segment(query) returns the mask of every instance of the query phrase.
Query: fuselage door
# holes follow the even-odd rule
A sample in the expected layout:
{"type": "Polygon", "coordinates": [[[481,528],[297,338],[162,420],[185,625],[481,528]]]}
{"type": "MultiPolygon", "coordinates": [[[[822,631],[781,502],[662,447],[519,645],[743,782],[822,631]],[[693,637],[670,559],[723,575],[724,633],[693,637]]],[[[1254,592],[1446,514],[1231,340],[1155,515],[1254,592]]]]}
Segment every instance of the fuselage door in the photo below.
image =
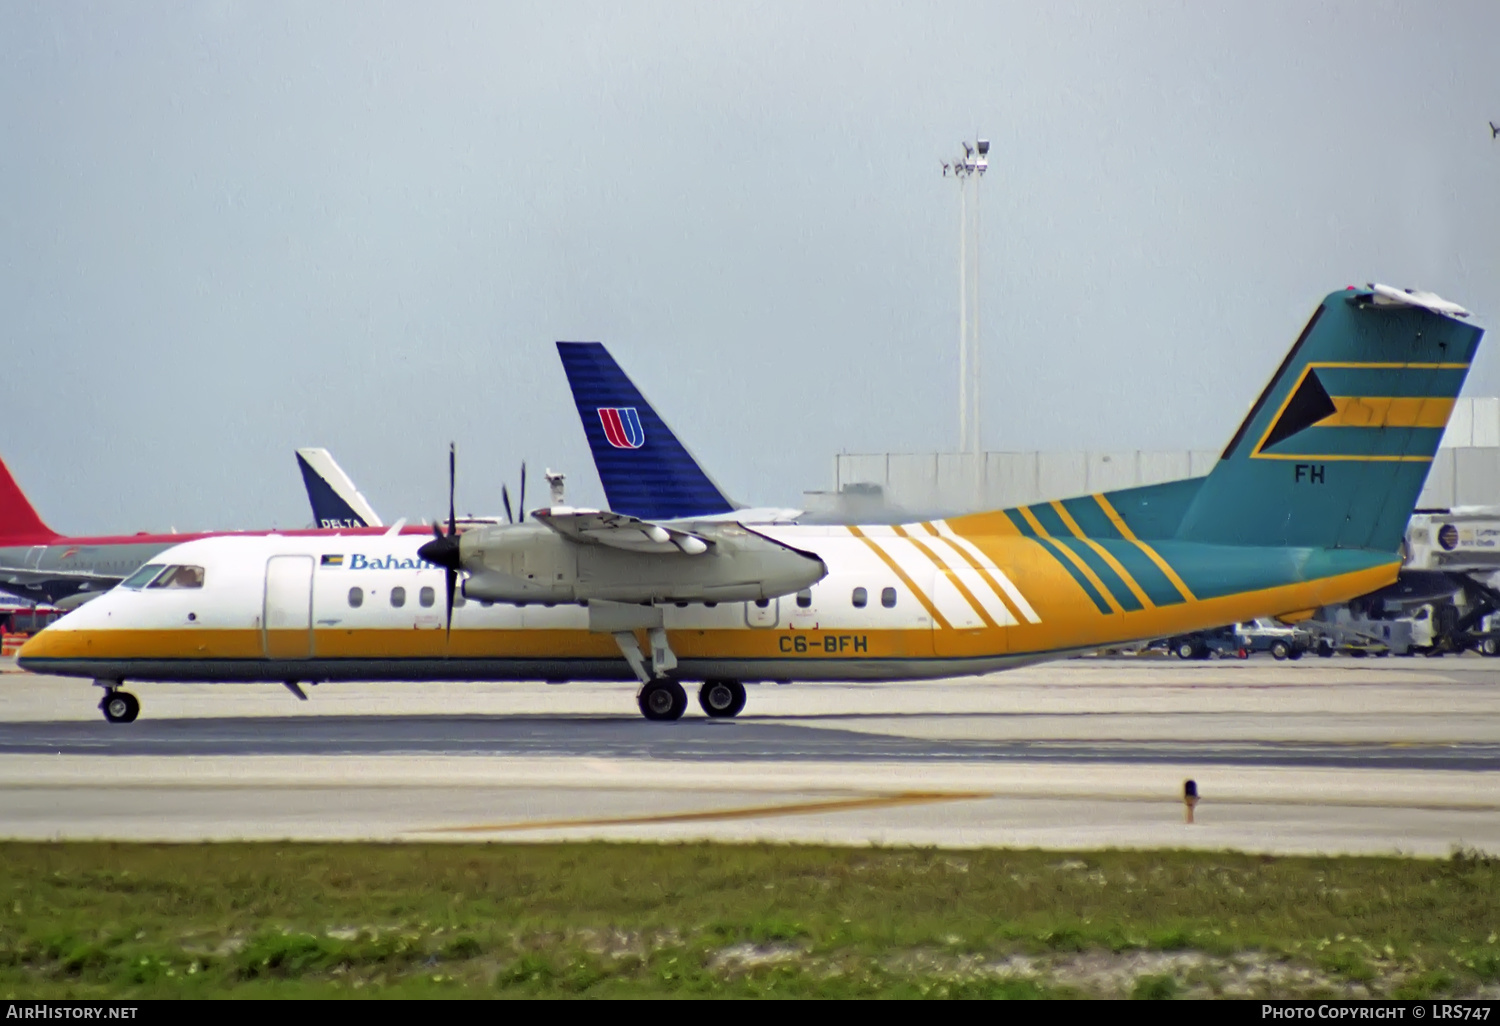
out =
{"type": "Polygon", "coordinates": [[[310,555],[271,556],[266,565],[265,592],[263,615],[263,642],[266,659],[307,659],[312,652],[312,601],[313,559],[310,555]]]}
{"type": "Polygon", "coordinates": [[[777,626],[779,617],[779,599],[774,598],[745,602],[745,615],[747,626],[754,628],[773,628],[777,626]]]}

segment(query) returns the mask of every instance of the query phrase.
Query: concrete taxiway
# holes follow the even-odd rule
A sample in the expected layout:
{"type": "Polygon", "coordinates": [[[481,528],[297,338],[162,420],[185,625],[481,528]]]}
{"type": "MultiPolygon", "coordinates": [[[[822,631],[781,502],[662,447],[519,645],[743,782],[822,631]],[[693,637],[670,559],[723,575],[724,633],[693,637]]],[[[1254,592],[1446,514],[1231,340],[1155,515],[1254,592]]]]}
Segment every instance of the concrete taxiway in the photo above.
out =
{"type": "Polygon", "coordinates": [[[918,684],[752,686],[746,712],[734,722],[711,721],[694,710],[678,724],[653,724],[638,718],[631,689],[615,685],[325,684],[302,704],[277,686],[134,685],[144,710],[134,725],[105,724],[86,683],[24,674],[0,674],[0,835],[8,838],[504,840],[714,840],[1078,848],[1167,846],[1281,852],[1448,854],[1456,845],[1500,852],[1500,659],[1437,659],[1251,661],[1072,660],[981,678],[918,684]],[[1203,796],[1192,825],[1185,824],[1180,788],[1191,777],[1203,796]]]}

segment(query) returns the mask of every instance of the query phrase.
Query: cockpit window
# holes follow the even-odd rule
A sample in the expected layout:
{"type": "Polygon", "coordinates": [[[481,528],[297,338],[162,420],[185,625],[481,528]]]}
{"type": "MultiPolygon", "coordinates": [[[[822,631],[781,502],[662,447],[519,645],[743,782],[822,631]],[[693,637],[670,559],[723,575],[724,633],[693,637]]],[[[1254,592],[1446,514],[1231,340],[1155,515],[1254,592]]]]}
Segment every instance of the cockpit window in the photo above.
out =
{"type": "Polygon", "coordinates": [[[121,583],[121,587],[133,589],[143,588],[164,569],[164,564],[148,564],[141,567],[121,583]]]}
{"type": "Polygon", "coordinates": [[[204,571],[202,567],[186,565],[174,565],[169,567],[147,586],[151,588],[198,589],[203,587],[204,571]]]}

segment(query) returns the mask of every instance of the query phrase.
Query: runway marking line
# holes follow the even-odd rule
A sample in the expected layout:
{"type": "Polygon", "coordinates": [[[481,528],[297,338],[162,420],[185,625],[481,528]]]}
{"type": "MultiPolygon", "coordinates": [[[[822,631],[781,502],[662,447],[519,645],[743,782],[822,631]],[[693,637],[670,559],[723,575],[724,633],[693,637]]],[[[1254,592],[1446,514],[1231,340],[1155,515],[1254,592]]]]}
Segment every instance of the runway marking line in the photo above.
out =
{"type": "Polygon", "coordinates": [[[893,794],[789,804],[745,807],[729,809],[622,817],[545,820],[430,828],[414,833],[482,833],[586,827],[666,824],[676,822],[702,822],[811,814],[992,798],[997,796],[990,792],[901,792],[893,794]]]}

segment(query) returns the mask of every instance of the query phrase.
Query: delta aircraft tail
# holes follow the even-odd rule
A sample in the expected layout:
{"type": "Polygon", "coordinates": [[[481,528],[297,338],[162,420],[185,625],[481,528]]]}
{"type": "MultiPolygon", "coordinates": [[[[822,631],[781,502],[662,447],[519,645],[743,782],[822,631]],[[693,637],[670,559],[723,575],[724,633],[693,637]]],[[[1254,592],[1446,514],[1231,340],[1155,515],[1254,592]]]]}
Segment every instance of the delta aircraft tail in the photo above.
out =
{"type": "Polygon", "coordinates": [[[21,544],[44,544],[60,536],[44,523],[2,460],[0,460],[0,544],[14,545],[21,544]]]}
{"type": "Polygon", "coordinates": [[[322,448],[303,448],[296,451],[298,464],[302,473],[316,524],[319,528],[378,527],[384,525],[369,503],[328,451],[322,448]]]}
{"type": "Polygon", "coordinates": [[[720,515],[736,509],[658,415],[600,342],[557,342],[557,346],[611,511],[647,519],[675,519],[720,515]]]}

